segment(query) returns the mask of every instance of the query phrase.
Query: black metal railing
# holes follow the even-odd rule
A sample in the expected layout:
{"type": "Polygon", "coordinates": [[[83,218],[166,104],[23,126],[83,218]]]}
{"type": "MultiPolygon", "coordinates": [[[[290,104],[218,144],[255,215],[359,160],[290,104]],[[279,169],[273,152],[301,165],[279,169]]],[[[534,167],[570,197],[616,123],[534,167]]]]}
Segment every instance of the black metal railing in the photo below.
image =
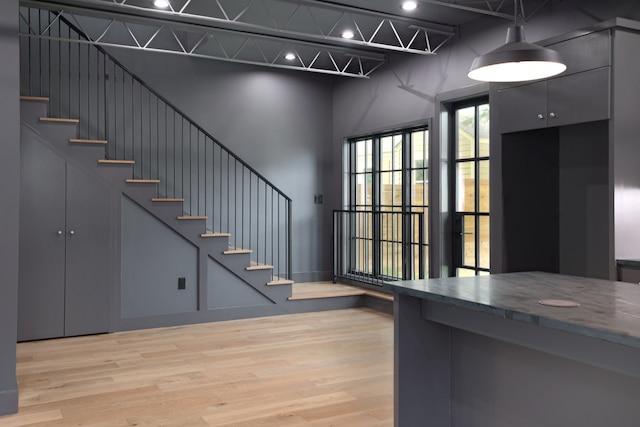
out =
{"type": "Polygon", "coordinates": [[[333,262],[333,272],[334,280],[341,278],[379,285],[384,281],[407,280],[419,279],[427,277],[427,252],[425,215],[421,212],[402,212],[351,210],[335,210],[333,216],[333,233],[334,239],[333,262]]]}
{"type": "Polygon", "coordinates": [[[80,119],[78,138],[107,140],[105,158],[136,161],[132,173],[135,178],[159,180],[158,197],[183,198],[185,215],[207,216],[206,224],[209,231],[231,233],[230,245],[236,248],[252,249],[252,263],[273,265],[275,278],[291,279],[291,199],[129,70],[102,48],[83,37],[75,24],[58,12],[26,7],[20,7],[20,21],[21,95],[49,97],[49,114],[54,117],[80,119]]]}

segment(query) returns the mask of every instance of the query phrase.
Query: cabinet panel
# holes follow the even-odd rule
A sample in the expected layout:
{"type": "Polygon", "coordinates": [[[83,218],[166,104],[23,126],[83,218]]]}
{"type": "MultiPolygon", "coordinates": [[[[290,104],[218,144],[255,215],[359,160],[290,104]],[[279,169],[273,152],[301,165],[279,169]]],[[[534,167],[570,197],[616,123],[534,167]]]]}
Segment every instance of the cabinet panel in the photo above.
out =
{"type": "Polygon", "coordinates": [[[501,133],[507,133],[547,127],[547,120],[546,116],[547,106],[547,81],[542,81],[534,83],[515,87],[502,89],[498,91],[494,104],[498,112],[498,128],[501,133]]]}
{"type": "Polygon", "coordinates": [[[608,67],[548,80],[548,126],[560,126],[608,119],[610,115],[610,98],[609,94],[610,80],[610,68],[608,67]]]}
{"type": "Polygon", "coordinates": [[[24,128],[21,140],[21,179],[20,266],[18,313],[18,340],[23,341],[104,332],[109,331],[110,309],[110,291],[113,277],[112,264],[112,194],[107,187],[94,177],[87,176],[48,147],[47,143],[24,128]]]}
{"type": "Polygon", "coordinates": [[[618,280],[620,281],[632,283],[636,284],[640,284],[640,269],[635,268],[631,267],[622,266],[618,266],[618,280]]]}
{"type": "Polygon", "coordinates": [[[547,46],[548,47],[555,50],[560,54],[567,65],[567,69],[565,74],[571,74],[593,69],[610,66],[611,64],[611,39],[610,30],[607,29],[602,31],[594,32],[547,46]]]}
{"type": "Polygon", "coordinates": [[[88,177],[69,163],[67,169],[67,250],[65,316],[65,336],[105,332],[109,331],[110,301],[110,293],[112,272],[111,261],[112,246],[111,241],[111,192],[99,181],[88,177]]]}
{"type": "Polygon", "coordinates": [[[64,330],[65,233],[65,162],[23,130],[21,149],[21,184],[18,313],[18,340],[22,341],[63,336],[64,330]]]}

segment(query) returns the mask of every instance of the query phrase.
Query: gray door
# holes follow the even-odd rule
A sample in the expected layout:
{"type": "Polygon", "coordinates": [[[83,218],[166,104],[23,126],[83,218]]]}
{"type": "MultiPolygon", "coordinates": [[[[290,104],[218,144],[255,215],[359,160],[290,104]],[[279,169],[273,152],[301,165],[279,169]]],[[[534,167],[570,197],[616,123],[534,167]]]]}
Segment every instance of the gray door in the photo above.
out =
{"type": "Polygon", "coordinates": [[[21,189],[20,212],[20,232],[18,322],[18,341],[58,337],[64,335],[65,261],[65,161],[61,159],[41,143],[34,139],[34,134],[24,133],[21,145],[21,189]]]}
{"type": "Polygon", "coordinates": [[[111,241],[111,193],[106,186],[96,179],[87,176],[71,164],[67,164],[66,255],[65,336],[107,332],[109,328],[110,287],[112,274],[111,261],[112,246],[111,241]]]}
{"type": "Polygon", "coordinates": [[[112,192],[96,178],[87,175],[60,157],[26,131],[22,144],[22,169],[20,247],[19,310],[18,341],[107,332],[109,328],[110,312],[110,288],[112,281],[112,192]]]}

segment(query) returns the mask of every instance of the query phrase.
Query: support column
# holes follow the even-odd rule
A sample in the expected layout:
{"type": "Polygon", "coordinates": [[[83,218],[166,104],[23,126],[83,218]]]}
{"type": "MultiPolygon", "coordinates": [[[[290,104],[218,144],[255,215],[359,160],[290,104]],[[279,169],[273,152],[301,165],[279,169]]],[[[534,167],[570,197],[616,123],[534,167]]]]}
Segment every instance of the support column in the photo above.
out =
{"type": "Polygon", "coordinates": [[[0,415],[18,412],[18,394],[16,378],[17,301],[18,269],[20,178],[20,125],[19,94],[20,80],[19,67],[18,0],[3,0],[0,4],[0,57],[2,61],[0,68],[0,250],[0,409],[0,415]]]}

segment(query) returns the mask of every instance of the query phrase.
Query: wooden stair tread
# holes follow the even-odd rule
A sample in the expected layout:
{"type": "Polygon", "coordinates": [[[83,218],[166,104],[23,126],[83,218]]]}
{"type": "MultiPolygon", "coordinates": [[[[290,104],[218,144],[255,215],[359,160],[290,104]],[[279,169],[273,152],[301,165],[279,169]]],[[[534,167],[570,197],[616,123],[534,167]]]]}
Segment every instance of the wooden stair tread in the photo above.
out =
{"type": "Polygon", "coordinates": [[[295,284],[292,290],[292,296],[287,299],[291,301],[312,299],[356,296],[369,296],[389,301],[393,301],[393,295],[373,290],[340,284],[334,284],[331,282],[315,282],[309,283],[295,284]]]}
{"type": "Polygon", "coordinates": [[[152,198],[151,201],[154,202],[184,202],[185,199],[183,198],[152,198]]]}
{"type": "Polygon", "coordinates": [[[194,216],[185,215],[181,216],[178,216],[177,219],[180,220],[205,220],[209,217],[205,216],[194,216]]]}
{"type": "Polygon", "coordinates": [[[223,252],[223,254],[227,255],[240,254],[251,254],[253,251],[249,249],[233,248],[229,248],[229,249],[223,252]]]}
{"type": "Polygon", "coordinates": [[[231,235],[230,233],[212,232],[209,232],[199,235],[203,238],[209,238],[226,237],[230,237],[231,235]]]}
{"type": "Polygon", "coordinates": [[[155,184],[160,183],[160,180],[156,179],[126,179],[127,184],[128,183],[132,183],[155,184]]]}
{"type": "Polygon", "coordinates": [[[67,123],[72,123],[76,124],[80,122],[80,119],[62,118],[44,117],[40,117],[40,121],[50,122],[67,123]]]}
{"type": "Polygon", "coordinates": [[[266,270],[270,270],[274,268],[275,267],[271,265],[259,264],[255,264],[245,268],[245,270],[249,271],[266,270]]]}
{"type": "Polygon", "coordinates": [[[135,164],[135,160],[119,160],[103,159],[99,159],[98,162],[99,164],[103,164],[124,165],[131,165],[135,164]]]}
{"type": "Polygon", "coordinates": [[[71,143],[91,144],[96,144],[105,145],[109,142],[107,140],[103,140],[85,139],[79,139],[73,138],[68,141],[71,143]]]}
{"type": "Polygon", "coordinates": [[[295,282],[292,280],[284,279],[280,279],[278,280],[273,280],[267,283],[268,286],[291,285],[293,285],[295,282]]]}
{"type": "Polygon", "coordinates": [[[29,96],[20,96],[20,100],[31,101],[40,101],[49,102],[50,99],[47,97],[29,96]]]}

